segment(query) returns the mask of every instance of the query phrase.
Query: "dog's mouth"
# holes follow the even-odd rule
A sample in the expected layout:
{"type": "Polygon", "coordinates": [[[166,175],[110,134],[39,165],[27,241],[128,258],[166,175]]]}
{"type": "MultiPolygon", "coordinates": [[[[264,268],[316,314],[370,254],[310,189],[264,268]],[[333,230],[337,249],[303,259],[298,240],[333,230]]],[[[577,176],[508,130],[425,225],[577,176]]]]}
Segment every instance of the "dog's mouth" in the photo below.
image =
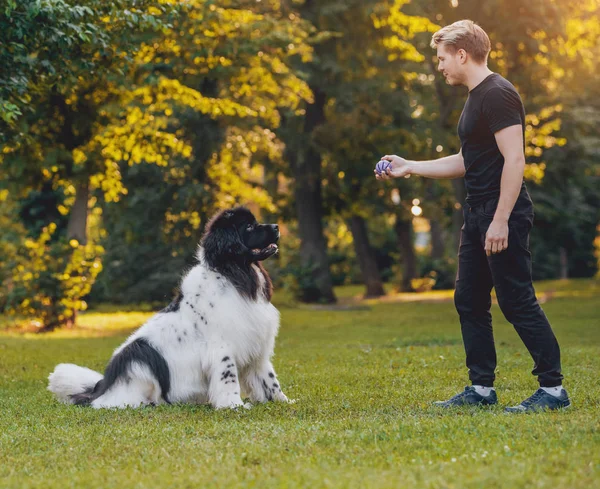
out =
{"type": "Polygon", "coordinates": [[[263,260],[273,255],[278,252],[278,248],[277,244],[273,243],[271,243],[266,247],[261,249],[257,248],[255,248],[251,250],[253,255],[257,257],[259,260],[263,260]]]}

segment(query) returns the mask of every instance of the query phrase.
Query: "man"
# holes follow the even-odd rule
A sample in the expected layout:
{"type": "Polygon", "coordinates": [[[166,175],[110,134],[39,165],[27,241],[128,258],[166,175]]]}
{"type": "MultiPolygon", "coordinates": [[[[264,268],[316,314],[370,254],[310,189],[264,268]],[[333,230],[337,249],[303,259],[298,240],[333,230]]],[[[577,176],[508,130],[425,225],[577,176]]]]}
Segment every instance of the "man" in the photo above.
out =
{"type": "Polygon", "coordinates": [[[458,154],[430,161],[410,161],[395,155],[387,155],[382,158],[391,164],[385,171],[375,174],[376,178],[384,180],[415,175],[432,178],[465,178],[467,194],[459,253],[459,261],[455,292],[455,305],[459,314],[471,386],[447,401],[435,402],[440,407],[497,404],[497,397],[494,388],[496,357],[491,318],[491,288],[495,287],[498,303],[507,320],[512,323],[533,358],[535,366],[532,373],[537,376],[541,388],[519,405],[505,408],[509,412],[523,412],[569,407],[570,401],[562,383],[559,345],[544,313],[538,303],[532,283],[529,247],[529,233],[533,223],[533,205],[523,181],[525,112],[521,99],[513,85],[501,76],[489,70],[486,64],[491,44],[484,30],[469,20],[463,20],[443,28],[433,35],[431,46],[437,49],[438,69],[452,86],[468,86],[469,94],[458,124],[461,149],[458,154]]]}

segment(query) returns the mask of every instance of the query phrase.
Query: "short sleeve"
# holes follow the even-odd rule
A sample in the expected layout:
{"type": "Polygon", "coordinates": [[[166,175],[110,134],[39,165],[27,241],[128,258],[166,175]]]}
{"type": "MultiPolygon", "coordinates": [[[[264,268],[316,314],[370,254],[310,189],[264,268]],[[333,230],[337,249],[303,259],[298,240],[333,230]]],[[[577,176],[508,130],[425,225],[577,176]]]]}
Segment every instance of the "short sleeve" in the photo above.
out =
{"type": "Polygon", "coordinates": [[[483,100],[482,110],[492,133],[495,133],[507,127],[515,125],[523,125],[525,121],[522,121],[521,100],[517,94],[503,88],[497,87],[488,91],[483,100]]]}

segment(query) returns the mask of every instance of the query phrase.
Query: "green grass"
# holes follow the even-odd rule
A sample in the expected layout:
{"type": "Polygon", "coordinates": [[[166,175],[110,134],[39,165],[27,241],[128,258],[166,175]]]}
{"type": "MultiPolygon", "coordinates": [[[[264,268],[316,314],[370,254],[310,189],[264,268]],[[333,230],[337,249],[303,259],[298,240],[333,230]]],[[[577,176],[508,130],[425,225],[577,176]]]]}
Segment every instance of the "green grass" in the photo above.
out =
{"type": "Polygon", "coordinates": [[[198,487],[483,488],[600,488],[600,346],[600,298],[598,281],[545,282],[536,286],[562,348],[565,379],[574,406],[566,412],[511,416],[502,413],[502,406],[519,402],[536,388],[531,359],[516,334],[495,305],[493,310],[499,361],[497,388],[501,405],[490,409],[441,412],[431,407],[430,400],[448,397],[467,385],[463,350],[456,313],[447,293],[413,296],[398,295],[383,301],[360,301],[361,288],[341,288],[343,308],[282,307],[282,326],[273,361],[286,394],[298,401],[291,405],[263,405],[236,412],[216,412],[205,406],[164,406],[139,410],[103,411],[60,405],[46,389],[46,377],[57,362],[69,361],[101,370],[112,352],[130,330],[150,315],[146,312],[119,312],[111,307],[83,314],[80,329],[44,335],[0,334],[0,488],[198,487]]]}

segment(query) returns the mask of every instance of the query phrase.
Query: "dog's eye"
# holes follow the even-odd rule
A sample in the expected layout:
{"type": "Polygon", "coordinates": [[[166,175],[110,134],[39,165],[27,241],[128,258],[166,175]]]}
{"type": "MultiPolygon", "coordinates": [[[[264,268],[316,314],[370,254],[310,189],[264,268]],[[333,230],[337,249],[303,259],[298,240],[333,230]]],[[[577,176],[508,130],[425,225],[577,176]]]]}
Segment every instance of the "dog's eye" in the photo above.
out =
{"type": "Polygon", "coordinates": [[[254,225],[252,224],[248,224],[246,229],[249,231],[251,231],[254,227],[254,225]]]}

